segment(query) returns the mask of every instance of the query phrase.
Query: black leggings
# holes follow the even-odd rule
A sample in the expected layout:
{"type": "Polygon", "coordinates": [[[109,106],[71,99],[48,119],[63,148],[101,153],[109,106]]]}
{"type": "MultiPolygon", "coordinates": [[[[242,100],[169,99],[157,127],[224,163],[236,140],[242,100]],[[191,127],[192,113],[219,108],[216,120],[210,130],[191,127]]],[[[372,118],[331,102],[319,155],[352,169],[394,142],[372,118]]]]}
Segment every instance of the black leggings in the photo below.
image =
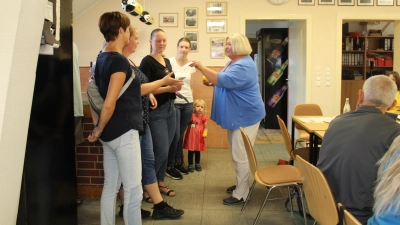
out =
{"type": "Polygon", "coordinates": [[[188,151],[188,163],[189,165],[193,165],[193,155],[195,155],[195,163],[198,164],[200,163],[200,151],[188,151]]]}

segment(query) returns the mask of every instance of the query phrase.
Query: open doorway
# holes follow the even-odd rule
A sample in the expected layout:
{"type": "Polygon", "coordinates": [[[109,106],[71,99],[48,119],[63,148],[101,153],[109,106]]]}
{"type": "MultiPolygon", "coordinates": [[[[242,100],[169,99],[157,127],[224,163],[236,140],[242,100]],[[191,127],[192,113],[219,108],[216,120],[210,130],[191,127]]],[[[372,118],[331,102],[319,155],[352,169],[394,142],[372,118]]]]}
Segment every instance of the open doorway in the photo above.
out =
{"type": "MultiPolygon", "coordinates": [[[[337,31],[342,31],[342,24],[349,21],[393,21],[394,25],[394,46],[400,46],[400,14],[366,14],[368,15],[360,14],[337,14],[337,19],[336,23],[337,27],[337,31]]],[[[342,32],[336,32],[336,43],[338,47],[336,49],[336,71],[341,71],[342,67],[342,50],[341,46],[342,38],[342,32]]],[[[335,89],[334,102],[335,111],[340,112],[341,107],[343,107],[341,102],[342,96],[342,87],[339,85],[340,88],[335,89]]],[[[399,63],[400,55],[400,51],[393,51],[393,67],[391,68],[395,71],[399,71],[400,67],[399,63]]],[[[335,83],[342,83],[342,76],[335,76],[335,83]]]]}
{"type": "Polygon", "coordinates": [[[246,34],[251,43],[256,42],[256,30],[263,28],[289,28],[289,50],[288,81],[289,87],[288,92],[287,117],[286,121],[288,126],[288,130],[291,130],[291,126],[290,119],[293,114],[293,109],[296,104],[307,102],[311,95],[310,88],[306,87],[312,82],[306,82],[311,79],[309,74],[311,62],[310,57],[311,57],[307,48],[309,48],[311,41],[311,34],[310,17],[303,15],[278,15],[269,17],[253,19],[252,15],[247,16],[245,15],[241,15],[241,32],[246,34]]]}

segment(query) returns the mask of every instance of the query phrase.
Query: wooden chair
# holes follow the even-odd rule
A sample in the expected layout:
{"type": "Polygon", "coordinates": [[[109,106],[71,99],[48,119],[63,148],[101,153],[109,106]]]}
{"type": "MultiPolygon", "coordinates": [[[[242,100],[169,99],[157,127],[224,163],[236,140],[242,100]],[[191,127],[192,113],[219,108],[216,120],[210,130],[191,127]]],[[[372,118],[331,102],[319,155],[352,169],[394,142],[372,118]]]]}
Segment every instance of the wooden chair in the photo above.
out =
{"type": "Polygon", "coordinates": [[[277,114],[277,117],[280,128],[284,141],[285,146],[287,151],[291,158],[291,164],[293,164],[293,160],[296,160],[296,155],[300,155],[302,158],[307,160],[308,162],[309,160],[310,150],[308,147],[304,148],[301,148],[293,149],[293,147],[291,143],[291,139],[286,126],[283,120],[277,114]]]}
{"type": "MultiPolygon", "coordinates": [[[[268,198],[272,190],[277,187],[288,187],[288,193],[290,194],[290,187],[292,186],[297,188],[299,193],[300,193],[302,205],[303,205],[302,193],[302,189],[299,184],[301,184],[301,176],[299,171],[296,167],[289,165],[283,165],[271,166],[259,169],[258,166],[256,156],[254,152],[253,146],[250,141],[250,140],[242,127],[240,129],[246,151],[248,159],[251,172],[254,176],[254,180],[251,187],[250,191],[241,210],[242,213],[248,201],[256,183],[266,186],[268,188],[268,192],[261,206],[253,225],[257,223],[268,198]]],[[[304,211],[303,215],[306,225],[306,215],[304,211]]],[[[289,200],[291,201],[290,195],[289,200]]]]}
{"type": "MultiPolygon", "coordinates": [[[[316,104],[297,104],[294,108],[294,116],[323,116],[321,108],[316,104]]],[[[294,148],[298,147],[297,146],[297,143],[302,141],[307,143],[305,144],[307,145],[308,144],[310,140],[309,141],[310,137],[309,134],[299,126],[296,123],[295,128],[298,130],[299,134],[299,138],[295,140],[294,148]]]]}
{"type": "MultiPolygon", "coordinates": [[[[340,214],[342,213],[341,210],[343,210],[343,214],[342,218],[339,219],[342,219],[342,224],[345,225],[362,225],[350,212],[346,209],[345,208],[341,203],[338,203],[339,217],[341,217],[340,214]]],[[[339,223],[340,225],[340,220],[339,223]]]]}
{"type": "Polygon", "coordinates": [[[309,212],[315,220],[314,225],[318,222],[318,224],[327,225],[337,225],[339,221],[337,207],[329,186],[323,174],[319,169],[308,162],[300,156],[296,156],[298,168],[301,174],[302,178],[303,187],[308,207],[309,212]]]}

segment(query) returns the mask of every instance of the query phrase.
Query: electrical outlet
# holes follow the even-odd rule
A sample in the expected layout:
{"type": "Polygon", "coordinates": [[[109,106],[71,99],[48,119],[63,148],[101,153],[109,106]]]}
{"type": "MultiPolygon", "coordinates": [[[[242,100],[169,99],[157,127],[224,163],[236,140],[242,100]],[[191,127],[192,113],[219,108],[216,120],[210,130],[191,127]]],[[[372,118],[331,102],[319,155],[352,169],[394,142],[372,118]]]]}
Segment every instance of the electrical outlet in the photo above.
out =
{"type": "Polygon", "coordinates": [[[144,56],[144,52],[142,51],[140,51],[140,56],[144,56]]]}

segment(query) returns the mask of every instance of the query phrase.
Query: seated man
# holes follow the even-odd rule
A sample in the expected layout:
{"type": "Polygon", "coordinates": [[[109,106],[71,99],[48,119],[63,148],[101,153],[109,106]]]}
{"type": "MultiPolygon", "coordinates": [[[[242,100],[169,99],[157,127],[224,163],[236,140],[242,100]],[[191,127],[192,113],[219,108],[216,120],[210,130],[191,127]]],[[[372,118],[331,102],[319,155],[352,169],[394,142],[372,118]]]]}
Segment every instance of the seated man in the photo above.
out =
{"type": "Polygon", "coordinates": [[[334,197],[337,202],[341,202],[362,224],[366,224],[368,219],[372,216],[372,208],[374,203],[373,194],[377,171],[376,163],[381,159],[395,138],[400,135],[400,125],[384,113],[397,104],[395,98],[397,90],[395,83],[386,76],[382,75],[376,75],[366,80],[363,86],[363,90],[359,91],[358,108],[354,111],[343,114],[335,118],[330,124],[324,136],[323,142],[321,147],[317,166],[324,174],[330,186],[334,197]]]}

